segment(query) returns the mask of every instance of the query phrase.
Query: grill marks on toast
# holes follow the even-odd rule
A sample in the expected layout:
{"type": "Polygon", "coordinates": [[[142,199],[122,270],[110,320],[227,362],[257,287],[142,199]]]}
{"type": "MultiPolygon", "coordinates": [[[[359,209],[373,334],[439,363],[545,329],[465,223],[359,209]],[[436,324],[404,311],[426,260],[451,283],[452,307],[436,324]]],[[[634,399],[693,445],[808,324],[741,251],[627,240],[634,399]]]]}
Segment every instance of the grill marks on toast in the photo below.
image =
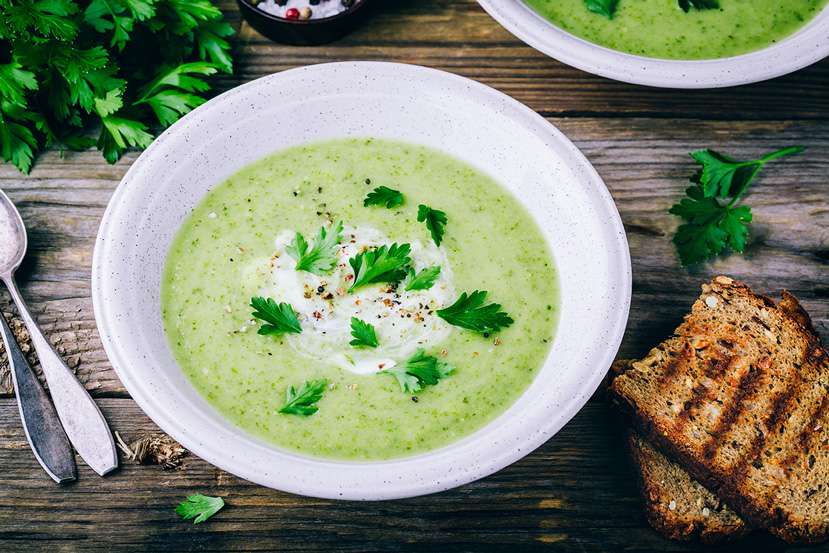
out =
{"type": "MultiPolygon", "coordinates": [[[[702,455],[708,459],[713,459],[722,446],[722,437],[731,429],[735,422],[742,413],[745,406],[745,400],[754,396],[757,391],[759,379],[761,375],[759,371],[750,369],[741,374],[733,395],[725,408],[724,412],[711,431],[708,440],[703,444],[702,455]]],[[[728,368],[732,366],[733,358],[729,358],[728,368]]]]}
{"type": "Polygon", "coordinates": [[[787,291],[778,307],[769,299],[752,293],[746,286],[725,277],[719,277],[703,288],[703,293],[676,333],[612,383],[610,392],[632,411],[636,425],[663,449],[678,459],[686,469],[756,525],[771,528],[773,532],[790,541],[818,541],[826,538],[829,528],[829,359],[813,331],[807,314],[787,291]],[[694,357],[689,356],[688,344],[693,345],[694,357]]]}

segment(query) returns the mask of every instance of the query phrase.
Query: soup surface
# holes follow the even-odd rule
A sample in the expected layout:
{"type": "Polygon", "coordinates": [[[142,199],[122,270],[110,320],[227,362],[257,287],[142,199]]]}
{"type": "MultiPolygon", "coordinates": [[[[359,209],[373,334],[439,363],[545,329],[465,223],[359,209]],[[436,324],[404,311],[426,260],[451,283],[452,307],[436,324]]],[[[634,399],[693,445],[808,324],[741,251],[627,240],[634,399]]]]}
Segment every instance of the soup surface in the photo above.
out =
{"type": "Polygon", "coordinates": [[[281,447],[319,457],[368,460],[390,459],[441,447],[475,431],[513,404],[534,378],[548,354],[557,319],[557,282],[552,257],[538,226],[515,198],[490,178],[462,162],[431,149],[384,140],[354,139],[317,143],[281,151],[247,167],[213,189],[184,222],[169,253],[161,294],[165,327],[176,358],[195,388],[223,415],[248,432],[281,447]],[[430,288],[407,291],[409,280],[371,284],[348,290],[355,277],[349,261],[360,253],[396,243],[410,245],[413,272],[440,265],[440,274],[430,288]],[[497,303],[515,322],[494,332],[479,332],[447,323],[436,311],[453,304],[462,292],[487,291],[486,303],[497,303]],[[298,231],[313,245],[321,227],[334,234],[340,221],[344,224],[333,269],[322,274],[299,270],[290,249],[298,231]],[[262,321],[252,317],[251,298],[260,296],[291,304],[302,332],[258,335],[262,321]],[[390,371],[404,367],[418,355],[436,358],[439,367],[454,369],[437,382],[412,392],[390,371]],[[320,379],[327,381],[316,412],[307,416],[281,412],[289,387],[320,379]],[[424,222],[418,221],[419,203],[446,213],[448,220],[439,248],[424,222]],[[378,348],[352,346],[351,317],[374,325],[378,348]],[[400,206],[364,205],[366,195],[380,185],[401,191],[405,199],[400,206]]]}
{"type": "Polygon", "coordinates": [[[561,28],[577,36],[606,47],[642,56],[670,59],[713,59],[742,54],[764,48],[792,34],[817,15],[827,4],[828,0],[719,0],[719,9],[690,10],[686,13],[681,9],[677,0],[620,0],[612,19],[588,10],[585,0],[524,0],[529,6],[561,28]]]}

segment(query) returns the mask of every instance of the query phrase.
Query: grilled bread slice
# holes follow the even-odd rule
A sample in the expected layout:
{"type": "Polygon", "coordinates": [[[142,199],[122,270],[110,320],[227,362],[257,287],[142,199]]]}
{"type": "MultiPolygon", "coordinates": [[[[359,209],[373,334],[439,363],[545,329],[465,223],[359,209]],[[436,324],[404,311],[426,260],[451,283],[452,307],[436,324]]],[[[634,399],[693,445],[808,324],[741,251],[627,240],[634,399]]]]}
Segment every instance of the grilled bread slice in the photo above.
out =
{"type": "MultiPolygon", "coordinates": [[[[750,526],[720,499],[692,478],[682,467],[670,460],[634,431],[629,431],[628,436],[628,447],[637,475],[645,506],[646,517],[651,526],[667,538],[684,541],[699,540],[708,544],[720,543],[740,538],[750,532],[750,526]]],[[[631,366],[632,360],[621,360],[614,363],[612,373],[618,376],[631,366]]]]}
{"type": "Polygon", "coordinates": [[[645,503],[646,518],[652,527],[668,538],[686,541],[698,539],[707,544],[718,543],[739,538],[750,532],[750,526],[721,500],[696,481],[681,467],[668,459],[638,434],[631,432],[628,439],[630,453],[639,474],[640,487],[645,503]]]}
{"type": "Polygon", "coordinates": [[[703,287],[703,292],[676,333],[614,380],[609,391],[632,414],[634,422],[645,436],[754,526],[769,528],[789,542],[818,542],[826,539],[829,528],[829,358],[816,337],[807,316],[790,294],[785,293],[780,305],[753,292],[743,284],[722,275],[703,287]]]}

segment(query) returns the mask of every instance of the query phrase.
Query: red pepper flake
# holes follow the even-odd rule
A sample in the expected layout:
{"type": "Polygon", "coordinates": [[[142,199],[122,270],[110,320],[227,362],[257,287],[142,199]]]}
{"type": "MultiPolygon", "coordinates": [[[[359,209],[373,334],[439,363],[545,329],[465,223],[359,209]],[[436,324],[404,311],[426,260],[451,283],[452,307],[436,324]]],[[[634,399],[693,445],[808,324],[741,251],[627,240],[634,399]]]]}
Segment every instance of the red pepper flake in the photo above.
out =
{"type": "Polygon", "coordinates": [[[313,314],[314,318],[318,320],[320,320],[322,317],[322,313],[319,311],[314,311],[313,314]]]}

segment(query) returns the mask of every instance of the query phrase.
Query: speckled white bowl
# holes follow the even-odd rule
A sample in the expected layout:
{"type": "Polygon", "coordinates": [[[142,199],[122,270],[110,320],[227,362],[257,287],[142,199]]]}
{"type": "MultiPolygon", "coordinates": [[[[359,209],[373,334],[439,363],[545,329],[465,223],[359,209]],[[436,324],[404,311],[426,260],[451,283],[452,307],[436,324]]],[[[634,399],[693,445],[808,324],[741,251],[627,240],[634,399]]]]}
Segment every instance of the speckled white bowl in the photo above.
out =
{"type": "Polygon", "coordinates": [[[525,456],[552,436],[579,411],[600,383],[616,353],[627,321],[631,286],[631,268],[625,234],[614,203],[598,174],[573,144],[542,117],[507,96],[474,81],[427,68],[388,63],[356,62],[311,66],[265,77],[227,92],[192,112],[160,136],[134,163],[115,192],[102,222],[94,252],[92,288],[96,319],[106,351],[121,380],[141,408],[163,429],[195,454],[225,470],[262,485],[311,496],[352,499],[388,499],[438,492],[486,476],[525,456]],[[166,253],[180,224],[209,189],[249,163],[282,148],[322,139],[370,136],[397,139],[441,149],[485,171],[517,195],[541,226],[551,245],[561,279],[561,325],[545,365],[519,402],[484,428],[458,442],[426,454],[383,462],[345,462],[317,459],[283,450],[251,436],[221,417],[194,389],[175,362],[163,330],[159,293],[166,253]]]}
{"type": "Polygon", "coordinates": [[[538,14],[521,0],[478,0],[479,4],[495,19],[515,36],[534,48],[562,62],[585,71],[619,81],[656,87],[690,89],[719,88],[758,82],[794,72],[829,56],[829,7],[795,34],[767,48],[743,55],[711,60],[666,60],[633,55],[606,48],[577,37],[561,29],[538,14]]]}

